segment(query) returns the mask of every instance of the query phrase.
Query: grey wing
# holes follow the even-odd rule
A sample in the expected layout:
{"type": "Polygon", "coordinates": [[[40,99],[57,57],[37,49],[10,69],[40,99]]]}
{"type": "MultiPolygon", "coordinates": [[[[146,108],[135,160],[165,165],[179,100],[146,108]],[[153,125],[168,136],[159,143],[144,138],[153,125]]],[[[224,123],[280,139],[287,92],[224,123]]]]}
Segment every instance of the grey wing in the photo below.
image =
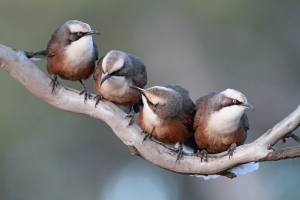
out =
{"type": "Polygon", "coordinates": [[[46,54],[48,58],[50,58],[54,56],[55,55],[54,50],[55,52],[55,46],[51,45],[48,45],[46,50],[46,54]]]}
{"type": "Polygon", "coordinates": [[[169,88],[170,88],[178,92],[183,98],[184,99],[188,99],[189,97],[189,91],[186,89],[178,85],[170,84],[169,84],[164,87],[169,88]]]}
{"type": "Polygon", "coordinates": [[[194,120],[195,114],[195,106],[194,102],[190,99],[186,99],[188,100],[184,100],[183,107],[185,119],[185,124],[190,132],[190,133],[194,134],[193,127],[194,120]]]}
{"type": "Polygon", "coordinates": [[[55,56],[55,54],[56,50],[60,48],[59,43],[55,42],[52,42],[56,40],[55,33],[57,33],[58,30],[56,30],[52,35],[50,40],[47,45],[46,52],[47,57],[50,58],[54,56],[55,56]]]}
{"type": "Polygon", "coordinates": [[[100,77],[101,79],[100,75],[102,75],[102,63],[103,59],[105,56],[105,55],[101,57],[97,63],[97,65],[93,75],[94,80],[96,80],[100,77]]]}
{"type": "Polygon", "coordinates": [[[94,56],[96,62],[98,59],[99,54],[97,46],[93,37],[93,42],[94,52],[94,56]]]}
{"type": "Polygon", "coordinates": [[[141,88],[144,88],[147,83],[147,73],[145,65],[135,56],[133,55],[129,55],[133,63],[132,63],[135,69],[133,71],[133,83],[137,86],[141,88]]]}
{"type": "Polygon", "coordinates": [[[195,131],[202,122],[202,116],[204,116],[205,115],[207,111],[206,109],[208,105],[208,99],[209,99],[213,96],[217,94],[218,93],[213,92],[205,96],[200,97],[196,102],[195,105],[196,113],[194,119],[194,121],[193,126],[195,131]]]}
{"type": "Polygon", "coordinates": [[[195,105],[193,101],[189,98],[189,99],[184,100],[184,104],[183,105],[185,113],[189,113],[188,114],[196,112],[195,111],[195,105]]]}
{"type": "Polygon", "coordinates": [[[246,131],[250,129],[249,119],[248,118],[246,113],[245,111],[241,118],[243,125],[243,126],[245,130],[246,131]]]}
{"type": "Polygon", "coordinates": [[[182,96],[183,100],[183,106],[182,113],[184,117],[184,123],[186,127],[187,127],[191,134],[193,134],[193,124],[195,112],[195,105],[193,101],[189,98],[189,91],[186,89],[178,85],[177,85],[170,84],[165,86],[166,88],[170,88],[176,91],[182,96]]]}
{"type": "Polygon", "coordinates": [[[201,118],[203,115],[205,111],[204,109],[205,107],[205,97],[200,97],[196,102],[196,112],[194,117],[193,128],[194,130],[198,130],[197,129],[201,122],[201,118]]]}
{"type": "Polygon", "coordinates": [[[194,102],[190,99],[189,95],[189,91],[186,89],[178,85],[168,84],[170,85],[166,85],[165,87],[170,88],[178,92],[183,98],[183,111],[186,113],[190,113],[194,111],[195,107],[195,106],[194,102]]]}

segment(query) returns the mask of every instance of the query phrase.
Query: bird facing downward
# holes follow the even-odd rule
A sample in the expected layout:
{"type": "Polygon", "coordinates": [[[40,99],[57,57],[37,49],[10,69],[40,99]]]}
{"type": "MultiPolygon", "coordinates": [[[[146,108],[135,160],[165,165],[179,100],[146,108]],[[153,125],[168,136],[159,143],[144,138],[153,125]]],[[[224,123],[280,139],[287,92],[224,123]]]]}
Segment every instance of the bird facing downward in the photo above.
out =
{"type": "Polygon", "coordinates": [[[80,94],[84,94],[85,103],[89,94],[87,89],[82,80],[86,80],[91,76],[94,71],[95,67],[95,61],[98,60],[98,53],[97,46],[94,41],[92,35],[96,34],[100,35],[99,31],[91,30],[90,26],[86,23],[76,20],[70,20],[65,23],[53,33],[49,42],[46,50],[34,53],[32,58],[38,58],[41,56],[46,56],[47,62],[47,70],[52,77],[52,82],[49,84],[52,85],[52,94],[58,84],[57,77],[58,76],[63,79],[73,81],[79,81],[84,87],[80,94]]]}
{"type": "MultiPolygon", "coordinates": [[[[113,50],[109,52],[98,61],[96,71],[95,69],[94,76],[95,83],[94,85],[95,91],[100,95],[96,96],[97,100],[95,106],[96,107],[100,100],[103,98],[114,103],[125,106],[129,106],[132,108],[135,104],[135,111],[138,112],[138,107],[137,103],[141,98],[141,93],[129,87],[136,86],[142,88],[147,84],[147,74],[145,65],[135,56],[119,51],[113,50]]],[[[133,123],[134,112],[131,108],[131,113],[127,116],[131,118],[129,125],[133,123]]]]}
{"type": "Polygon", "coordinates": [[[229,156],[231,156],[236,146],[243,145],[247,137],[247,130],[249,130],[249,122],[247,116],[245,112],[246,109],[254,109],[252,105],[247,102],[247,98],[240,92],[232,89],[228,89],[220,93],[214,93],[214,92],[200,98],[196,102],[196,113],[194,119],[195,140],[197,144],[201,149],[205,150],[209,153],[217,153],[222,152],[228,150],[229,156]]]}
{"type": "MultiPolygon", "coordinates": [[[[164,87],[157,86],[149,88],[145,90],[140,88],[132,87],[142,93],[142,98],[144,106],[139,116],[138,121],[139,124],[144,131],[145,132],[159,141],[166,144],[174,144],[178,142],[180,144],[178,150],[177,149],[178,155],[176,161],[180,159],[182,155],[182,143],[187,140],[187,138],[193,134],[192,126],[195,106],[193,102],[189,97],[189,92],[185,89],[180,86],[176,85],[168,85],[164,87]]],[[[144,139],[146,139],[148,135],[146,135],[144,139]]]]}

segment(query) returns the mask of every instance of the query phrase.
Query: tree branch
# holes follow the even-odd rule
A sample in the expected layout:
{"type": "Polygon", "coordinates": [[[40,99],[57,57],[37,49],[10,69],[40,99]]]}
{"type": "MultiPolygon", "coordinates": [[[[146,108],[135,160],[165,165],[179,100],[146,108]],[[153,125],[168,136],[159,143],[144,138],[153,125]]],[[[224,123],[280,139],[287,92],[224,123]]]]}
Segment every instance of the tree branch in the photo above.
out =
{"type": "Polygon", "coordinates": [[[291,147],[275,150],[272,152],[268,153],[265,157],[260,159],[260,161],[276,161],[284,159],[291,159],[293,158],[300,157],[300,146],[295,146],[297,147],[291,147]]]}
{"type": "Polygon", "coordinates": [[[205,175],[212,174],[222,174],[231,178],[232,174],[225,172],[229,169],[240,164],[251,162],[270,161],[300,157],[300,146],[276,150],[270,148],[278,141],[296,129],[300,123],[300,106],[292,113],[252,143],[240,146],[235,150],[234,157],[229,160],[226,152],[212,155],[208,155],[207,162],[201,162],[201,159],[195,155],[189,154],[184,154],[183,159],[175,163],[177,154],[174,150],[159,144],[151,140],[143,143],[142,142],[144,136],[140,134],[142,130],[136,123],[126,129],[129,121],[123,118],[127,115],[113,103],[104,100],[100,102],[97,108],[94,107],[95,101],[90,98],[85,105],[84,98],[79,95],[79,91],[63,86],[59,84],[53,95],[49,86],[51,79],[37,67],[21,52],[5,46],[0,45],[0,66],[23,85],[27,89],[36,96],[47,102],[53,106],[71,112],[85,114],[97,119],[102,120],[107,123],[129,149],[133,155],[137,155],[160,167],[177,173],[186,174],[201,174],[205,175]]]}

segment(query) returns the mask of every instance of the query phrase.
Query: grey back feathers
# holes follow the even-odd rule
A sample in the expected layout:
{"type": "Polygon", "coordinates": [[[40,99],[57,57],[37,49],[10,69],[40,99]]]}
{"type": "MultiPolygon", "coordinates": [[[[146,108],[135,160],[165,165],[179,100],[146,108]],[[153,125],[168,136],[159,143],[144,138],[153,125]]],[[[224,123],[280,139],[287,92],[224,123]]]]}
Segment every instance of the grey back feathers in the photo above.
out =
{"type": "Polygon", "coordinates": [[[169,84],[171,85],[167,85],[164,87],[171,88],[179,93],[183,98],[183,106],[182,111],[186,113],[187,114],[189,114],[195,111],[195,106],[194,102],[190,99],[189,95],[189,91],[186,89],[178,85],[175,85],[171,84],[173,85],[169,84]]]}
{"type": "Polygon", "coordinates": [[[205,116],[209,115],[216,110],[220,109],[221,108],[220,104],[215,104],[215,101],[213,99],[217,93],[213,92],[205,96],[199,98],[196,102],[195,108],[197,111],[197,115],[199,112],[199,118],[201,118],[205,116]]]}
{"type": "Polygon", "coordinates": [[[144,64],[140,61],[138,57],[134,56],[135,55],[128,54],[129,57],[131,61],[133,66],[136,66],[134,70],[133,71],[133,75],[132,79],[134,84],[139,87],[144,88],[146,86],[147,82],[147,77],[146,68],[144,64]]]}

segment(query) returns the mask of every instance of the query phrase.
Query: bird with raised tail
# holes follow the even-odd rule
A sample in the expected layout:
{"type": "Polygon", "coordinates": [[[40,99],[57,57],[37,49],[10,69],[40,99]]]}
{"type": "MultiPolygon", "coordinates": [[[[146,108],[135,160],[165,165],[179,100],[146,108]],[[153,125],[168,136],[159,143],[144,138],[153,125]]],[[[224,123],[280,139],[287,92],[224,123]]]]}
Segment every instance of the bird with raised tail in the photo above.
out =
{"type": "Polygon", "coordinates": [[[95,61],[98,60],[98,50],[92,35],[100,35],[99,31],[92,30],[89,24],[76,20],[70,20],[65,23],[53,33],[49,42],[48,43],[46,50],[30,54],[26,53],[27,57],[34,59],[36,58],[39,59],[45,57],[47,60],[47,70],[52,77],[52,80],[50,84],[52,87],[52,94],[58,85],[57,76],[65,80],[75,81],[79,81],[83,86],[83,90],[79,93],[84,95],[84,101],[85,103],[89,94],[87,87],[84,85],[83,81],[89,78],[93,73],[95,69],[95,61]]]}
{"type": "Polygon", "coordinates": [[[237,146],[244,144],[247,137],[247,132],[249,129],[249,122],[245,110],[250,109],[254,110],[253,106],[247,102],[246,96],[240,92],[233,89],[226,89],[225,91],[218,93],[211,93],[205,96],[199,98],[196,102],[196,112],[193,125],[195,133],[195,141],[199,148],[203,150],[201,155],[208,153],[219,153],[228,150],[229,157],[232,156],[233,152],[237,146]]]}
{"type": "Polygon", "coordinates": [[[126,106],[130,106],[131,113],[126,117],[130,119],[129,125],[133,124],[134,113],[139,111],[139,102],[141,99],[141,93],[129,87],[135,87],[144,88],[147,83],[147,74],[145,65],[140,61],[138,57],[121,51],[113,50],[109,52],[98,61],[96,69],[94,73],[94,79],[95,81],[94,88],[97,94],[99,94],[95,97],[96,101],[95,108],[99,102],[103,98],[116,104],[126,106]]]}
{"type": "Polygon", "coordinates": [[[179,143],[179,146],[177,152],[178,153],[176,161],[180,159],[182,155],[182,143],[186,141],[193,133],[192,125],[194,116],[195,106],[193,102],[189,97],[189,92],[185,89],[180,86],[176,85],[168,85],[164,87],[158,86],[152,87],[145,90],[137,87],[131,87],[138,91],[143,95],[142,100],[144,105],[142,110],[138,118],[138,122],[140,126],[146,134],[144,140],[152,136],[159,141],[166,144],[174,144],[179,143]]]}

